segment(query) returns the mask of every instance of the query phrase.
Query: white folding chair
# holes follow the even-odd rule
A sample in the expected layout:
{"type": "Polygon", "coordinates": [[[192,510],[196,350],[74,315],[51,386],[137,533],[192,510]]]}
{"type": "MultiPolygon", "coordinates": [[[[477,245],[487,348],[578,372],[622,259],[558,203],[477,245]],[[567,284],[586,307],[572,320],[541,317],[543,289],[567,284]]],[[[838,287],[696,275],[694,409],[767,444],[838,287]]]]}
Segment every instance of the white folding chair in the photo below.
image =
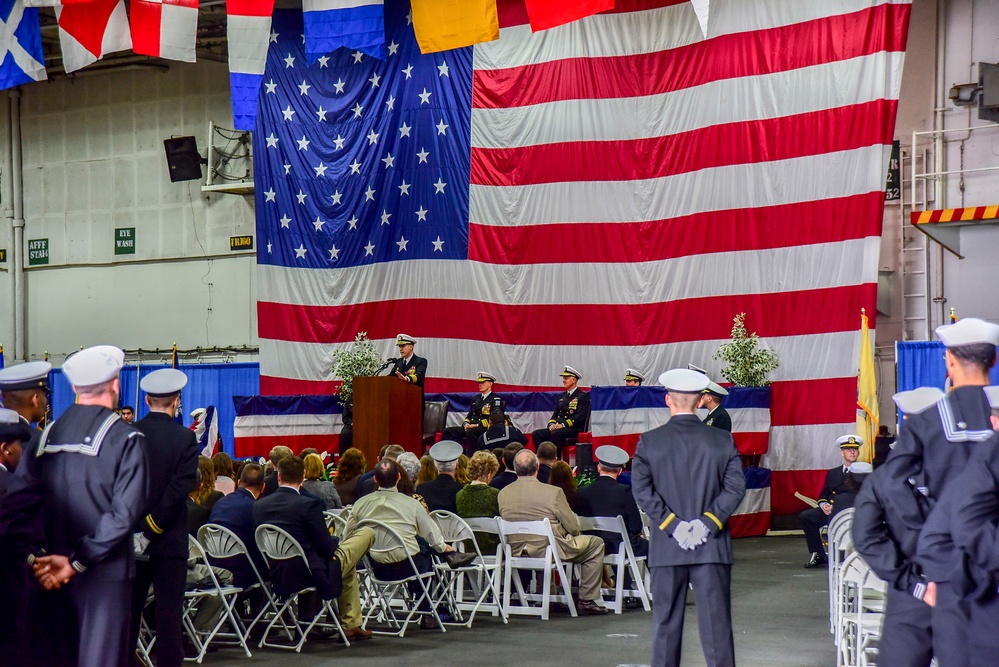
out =
{"type": "Polygon", "coordinates": [[[562,602],[568,606],[571,616],[577,616],[570,589],[571,571],[561,560],[551,526],[547,518],[539,521],[507,521],[501,518],[497,518],[504,550],[503,555],[504,570],[503,609],[508,616],[513,614],[537,616],[548,621],[551,601],[562,602]],[[524,590],[520,577],[513,574],[522,571],[543,572],[542,593],[529,593],[524,590]],[[524,549],[519,547],[515,551],[511,544],[522,544],[524,538],[544,538],[547,542],[543,556],[528,556],[523,553],[524,549]],[[551,593],[553,571],[557,573],[560,586],[564,592],[560,595],[551,593]],[[516,587],[519,605],[511,605],[512,594],[511,585],[516,587]],[[531,607],[529,602],[541,602],[541,607],[531,607]]]}
{"type": "Polygon", "coordinates": [[[341,539],[345,538],[347,527],[346,515],[344,515],[338,510],[328,510],[323,512],[327,528],[331,530],[333,535],[341,539]]]}
{"type": "MultiPolygon", "coordinates": [[[[277,614],[278,610],[277,602],[271,590],[270,585],[256,566],[244,542],[231,530],[218,524],[209,523],[202,526],[198,533],[198,539],[208,556],[212,559],[218,561],[224,561],[235,558],[242,558],[249,563],[257,582],[243,588],[244,593],[260,590],[265,602],[252,620],[246,630],[246,635],[249,637],[257,623],[269,614],[277,614]]],[[[293,637],[291,628],[285,626],[284,630],[290,641],[293,637]]]]}
{"type": "Polygon", "coordinates": [[[604,603],[617,614],[623,613],[625,595],[639,598],[642,602],[645,610],[650,612],[651,608],[642,570],[647,558],[635,556],[628,532],[622,516],[612,517],[579,517],[580,530],[584,532],[600,532],[617,534],[621,540],[617,553],[605,553],[604,562],[616,568],[614,599],[613,603],[604,603]],[[624,590],[625,572],[629,570],[634,588],[624,590]]]}
{"type": "MultiPolygon", "coordinates": [[[[302,594],[316,591],[316,586],[306,586],[287,595],[277,613],[267,626],[258,646],[291,649],[300,652],[307,639],[309,632],[314,628],[335,628],[346,646],[350,645],[333,607],[333,600],[322,600],[320,609],[308,625],[304,628],[293,607],[302,594]],[[270,631],[279,623],[286,627],[291,627],[300,638],[295,645],[267,643],[270,631]],[[332,621],[328,623],[319,622],[325,612],[332,621]]],[[[271,524],[262,524],[256,528],[255,537],[258,547],[272,571],[275,565],[282,561],[300,561],[311,578],[311,570],[304,550],[295,538],[279,527],[271,524]]]]}
{"type": "Polygon", "coordinates": [[[207,559],[205,550],[193,536],[189,536],[189,558],[196,564],[204,565],[208,573],[211,585],[193,590],[186,591],[183,624],[185,631],[198,653],[194,661],[201,663],[212,641],[218,638],[231,640],[243,649],[247,657],[253,657],[246,643],[246,633],[238,616],[235,612],[236,598],[244,589],[234,586],[221,584],[207,559]],[[194,616],[200,604],[208,598],[217,598],[222,604],[223,612],[218,618],[213,628],[206,632],[198,630],[194,623],[194,616]],[[220,632],[227,621],[231,630],[227,633],[220,632]]]}
{"type": "Polygon", "coordinates": [[[834,641],[838,642],[840,625],[839,620],[839,576],[842,562],[846,556],[853,551],[852,536],[851,532],[852,528],[854,508],[850,508],[837,514],[830,522],[827,533],[828,581],[830,612],[830,631],[834,636],[834,641]]]}
{"type": "Polygon", "coordinates": [[[844,558],[840,580],[840,612],[839,616],[841,628],[838,634],[837,653],[839,667],[863,667],[869,664],[871,654],[876,653],[876,643],[880,636],[884,617],[883,598],[887,590],[887,585],[867,565],[858,553],[853,553],[844,558]]]}
{"type": "MultiPolygon", "coordinates": [[[[494,616],[499,615],[506,624],[507,618],[501,603],[499,580],[500,574],[499,549],[491,561],[487,561],[479,547],[472,529],[464,519],[450,512],[443,510],[438,510],[431,513],[441,530],[444,541],[460,551],[465,551],[468,544],[476,554],[476,560],[465,566],[452,569],[447,563],[438,563],[437,567],[445,586],[451,606],[458,617],[458,624],[471,627],[475,615],[481,607],[489,608],[494,616]],[[466,577],[474,593],[479,593],[474,604],[465,603],[463,597],[466,577]],[[461,614],[462,610],[471,610],[467,621],[463,620],[461,614]],[[491,592],[493,603],[489,604],[484,601],[491,592]]],[[[495,518],[491,520],[495,528],[495,518]]]]}
{"type": "Polygon", "coordinates": [[[425,572],[419,572],[411,556],[407,553],[407,560],[413,574],[397,579],[379,578],[373,567],[377,555],[391,552],[406,551],[406,546],[401,536],[387,524],[371,519],[356,522],[355,529],[364,526],[370,527],[375,533],[374,543],[364,558],[368,587],[372,598],[367,608],[362,626],[366,629],[373,618],[382,622],[393,630],[371,629],[375,634],[404,637],[407,627],[418,617],[432,617],[442,632],[447,631],[436,610],[437,604],[441,601],[442,593],[435,599],[434,592],[441,588],[435,568],[425,572]],[[418,606],[425,601],[431,611],[421,611],[418,606]],[[412,594],[409,589],[410,582],[418,589],[419,594],[412,594]],[[395,610],[397,606],[405,616],[401,621],[395,610]]]}
{"type": "Polygon", "coordinates": [[[141,663],[147,667],[154,667],[151,655],[152,648],[156,639],[153,630],[146,620],[146,609],[149,609],[154,599],[154,595],[149,595],[145,601],[140,619],[139,634],[136,649],[136,654],[141,663]]]}

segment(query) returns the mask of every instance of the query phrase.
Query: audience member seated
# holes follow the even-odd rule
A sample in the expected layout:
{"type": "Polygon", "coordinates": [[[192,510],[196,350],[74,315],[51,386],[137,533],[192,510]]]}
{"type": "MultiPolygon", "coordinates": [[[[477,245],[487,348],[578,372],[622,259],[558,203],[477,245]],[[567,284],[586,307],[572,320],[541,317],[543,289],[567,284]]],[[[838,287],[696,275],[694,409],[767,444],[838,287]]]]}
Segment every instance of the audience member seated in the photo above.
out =
{"type": "MultiPolygon", "coordinates": [[[[370,639],[372,633],[361,627],[362,617],[358,584],[355,569],[356,564],[370,548],[374,541],[374,532],[366,527],[354,530],[343,540],[332,537],[326,526],[323,514],[325,507],[320,499],[300,493],[304,475],[304,463],[300,458],[293,456],[282,459],[278,465],[279,488],[272,494],[253,504],[254,525],[271,524],[284,530],[297,540],[304,551],[311,570],[311,581],[307,580],[300,561],[278,561],[271,570],[271,578],[278,594],[284,596],[312,584],[323,600],[337,598],[340,619],[348,640],[370,639]]],[[[313,618],[320,608],[314,597],[304,596],[299,601],[299,615],[307,619],[313,618]]]]}
{"type": "Polygon", "coordinates": [[[558,459],[557,448],[554,443],[547,441],[539,444],[536,449],[536,453],[539,463],[538,479],[543,483],[548,483],[552,467],[558,459]]]}
{"type": "MultiPolygon", "coordinates": [[[[404,543],[404,548],[371,554],[374,574],[378,577],[391,580],[405,578],[414,574],[407,556],[411,557],[418,573],[430,572],[433,568],[433,554],[454,551],[444,541],[435,523],[420,503],[400,493],[397,487],[402,475],[398,462],[383,458],[375,467],[375,479],[378,486],[376,492],[359,499],[351,512],[347,528],[348,535],[355,528],[358,522],[369,519],[384,523],[396,531],[404,543]]],[[[419,582],[410,582],[409,587],[411,595],[418,597],[422,595],[422,588],[419,582]]],[[[437,626],[431,617],[424,617],[420,626],[429,629],[437,626]]],[[[418,608],[422,611],[430,611],[430,605],[424,599],[418,608]]]]}
{"type": "Polygon", "coordinates": [[[499,474],[507,469],[505,463],[503,456],[504,452],[504,447],[498,447],[491,449],[491,452],[497,460],[499,468],[499,474]]]}
{"type": "Polygon", "coordinates": [[[468,472],[469,457],[463,453],[457,460],[454,477],[457,482],[463,486],[467,485],[470,480],[468,472]]]}
{"type": "Polygon", "coordinates": [[[200,461],[200,459],[206,457],[199,457],[199,467],[195,483],[191,491],[186,500],[186,504],[188,512],[188,533],[196,538],[198,530],[207,522],[210,515],[211,510],[203,505],[199,504],[195,499],[202,487],[203,471],[200,461]]]}
{"type": "Polygon", "coordinates": [[[502,410],[496,410],[490,416],[490,427],[478,437],[478,449],[489,449],[502,448],[514,442],[526,446],[527,438],[519,429],[511,424],[502,410]]]}
{"type": "Polygon", "coordinates": [[[295,455],[289,447],[279,445],[272,448],[269,454],[270,466],[270,470],[265,476],[265,481],[264,490],[261,497],[265,497],[277,489],[278,484],[277,481],[277,466],[280,460],[286,457],[295,455]]]}
{"type": "Polygon", "coordinates": [[[457,512],[455,498],[457,494],[464,486],[454,479],[458,459],[462,454],[463,450],[462,445],[454,441],[442,440],[431,447],[428,454],[434,462],[438,476],[432,480],[422,483],[415,489],[425,500],[430,511],[445,510],[453,513],[457,512]]]}
{"type": "MultiPolygon", "coordinates": [[[[498,497],[500,516],[507,521],[539,521],[547,518],[551,523],[561,560],[580,564],[580,581],[577,608],[579,613],[585,615],[602,615],[608,612],[607,608],[599,604],[604,554],[604,543],[599,537],[580,534],[578,518],[570,508],[563,491],[557,486],[543,484],[537,480],[538,462],[534,453],[529,450],[522,450],[516,454],[513,464],[518,480],[501,490],[498,497]]],[[[519,538],[511,536],[508,540],[514,555],[526,554],[531,557],[543,557],[548,544],[547,539],[540,537],[519,538]]]]}
{"type": "Polygon", "coordinates": [[[215,489],[216,477],[212,459],[200,455],[198,463],[200,475],[200,484],[190,496],[199,504],[206,508],[209,512],[217,501],[223,497],[223,494],[215,489]]]}
{"type": "Polygon", "coordinates": [[[363,453],[355,448],[349,448],[340,458],[333,481],[343,506],[351,505],[357,500],[358,488],[358,479],[366,470],[366,461],[363,453]]]}
{"type": "Polygon", "coordinates": [[[490,483],[491,487],[501,490],[507,486],[517,481],[518,476],[514,471],[513,461],[517,453],[525,448],[518,443],[511,443],[504,448],[503,455],[504,470],[495,476],[490,483]]]}
{"type": "Polygon", "coordinates": [[[399,492],[420,502],[429,514],[429,509],[426,500],[420,495],[415,492],[415,481],[418,477],[421,466],[419,458],[414,454],[410,452],[405,452],[399,455],[397,462],[402,473],[400,480],[397,486],[399,492]]]}
{"type": "MultiPolygon", "coordinates": [[[[578,489],[576,510],[579,516],[594,517],[623,517],[635,557],[648,556],[649,543],[642,535],[643,527],[640,513],[630,487],[618,483],[617,479],[630,457],[624,449],[611,445],[606,445],[596,448],[598,478],[588,485],[578,489]]],[[[617,554],[621,541],[618,534],[596,532],[604,540],[606,553],[617,554]]]]}
{"type": "Polygon", "coordinates": [[[310,453],[303,459],[305,470],[305,480],[302,485],[302,489],[321,499],[325,505],[326,509],[340,509],[343,505],[334,483],[322,479],[325,470],[321,459],[318,454],[310,453]]]}
{"type": "MultiPolygon", "coordinates": [[[[488,485],[499,469],[499,465],[494,455],[487,451],[477,451],[469,462],[469,471],[470,483],[459,491],[456,497],[457,514],[463,518],[491,518],[499,515],[498,496],[500,491],[488,485]]],[[[476,532],[475,537],[479,547],[483,554],[495,553],[499,540],[496,534],[476,532]]]]}
{"type": "MultiPolygon", "coordinates": [[[[373,467],[359,477],[357,482],[358,494],[358,498],[374,492],[377,488],[373,478],[373,467]]],[[[390,444],[382,447],[377,460],[388,458],[392,460],[397,460],[399,456],[405,452],[405,449],[399,445],[390,444]]]]}
{"type": "MultiPolygon", "coordinates": [[[[255,538],[255,525],[253,519],[253,507],[256,500],[262,494],[264,477],[262,466],[251,463],[244,466],[241,472],[238,488],[231,494],[219,500],[211,510],[208,522],[222,526],[232,531],[244,544],[258,570],[262,576],[267,576],[267,568],[265,562],[256,545],[255,538]]],[[[234,558],[213,563],[222,566],[232,572],[237,586],[245,587],[256,582],[256,578],[249,564],[234,558]]]]}
{"type": "Polygon", "coordinates": [[[212,461],[216,476],[215,489],[224,495],[228,495],[236,490],[236,478],[233,472],[233,462],[230,456],[224,452],[218,452],[212,457],[212,461]]]}
{"type": "Polygon", "coordinates": [[[420,458],[421,468],[416,481],[416,486],[418,487],[424,483],[432,480],[436,478],[438,474],[436,465],[429,454],[425,454],[420,458]]]}
{"type": "Polygon", "coordinates": [[[562,461],[557,461],[552,467],[548,483],[561,489],[565,496],[569,506],[574,512],[577,508],[578,492],[574,476],[572,470],[566,462],[562,461]]]}

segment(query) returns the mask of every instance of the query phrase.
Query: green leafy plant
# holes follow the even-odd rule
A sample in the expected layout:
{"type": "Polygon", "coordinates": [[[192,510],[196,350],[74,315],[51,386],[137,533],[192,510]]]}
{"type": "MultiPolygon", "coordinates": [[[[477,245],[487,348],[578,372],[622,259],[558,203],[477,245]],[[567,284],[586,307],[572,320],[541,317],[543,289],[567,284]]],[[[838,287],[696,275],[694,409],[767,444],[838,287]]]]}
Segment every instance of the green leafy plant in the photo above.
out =
{"type": "Polygon", "coordinates": [[[359,332],[352,343],[347,347],[335,350],[332,354],[333,361],[332,372],[334,377],[342,382],[337,391],[337,395],[345,402],[351,400],[353,389],[353,379],[358,376],[367,377],[375,375],[382,366],[384,362],[376,350],[373,343],[367,336],[366,332],[359,332]]]}
{"type": "Polygon", "coordinates": [[[721,371],[722,376],[737,386],[758,387],[768,386],[770,382],[768,376],[779,367],[779,359],[777,353],[770,349],[760,347],[760,342],[756,333],[748,334],[745,324],[746,313],[740,313],[734,317],[734,322],[731,334],[731,341],[721,345],[712,358],[724,361],[727,365],[721,371]]]}

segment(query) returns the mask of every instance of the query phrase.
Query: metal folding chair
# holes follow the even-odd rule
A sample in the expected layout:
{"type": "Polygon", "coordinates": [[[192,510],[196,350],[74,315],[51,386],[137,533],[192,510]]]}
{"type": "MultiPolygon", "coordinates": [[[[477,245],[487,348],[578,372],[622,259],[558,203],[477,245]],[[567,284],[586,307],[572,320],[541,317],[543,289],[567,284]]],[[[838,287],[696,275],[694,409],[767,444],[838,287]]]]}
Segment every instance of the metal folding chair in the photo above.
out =
{"type": "Polygon", "coordinates": [[[212,586],[186,591],[183,624],[185,632],[198,652],[195,661],[201,663],[210,645],[215,638],[229,639],[242,648],[247,657],[253,657],[246,643],[246,633],[238,616],[235,612],[236,598],[244,589],[238,587],[221,584],[207,559],[205,551],[197,540],[189,535],[189,558],[197,564],[202,564],[206,567],[212,586]],[[224,610],[211,630],[207,632],[199,631],[194,623],[194,616],[199,606],[206,598],[218,598],[224,610]],[[230,632],[226,633],[220,632],[227,621],[230,626],[230,632]]]}
{"type": "Polygon", "coordinates": [[[373,545],[364,559],[367,572],[367,582],[373,598],[368,606],[362,627],[368,629],[368,623],[375,617],[393,630],[371,630],[377,634],[404,637],[406,630],[416,617],[428,616],[434,619],[442,632],[447,631],[435,608],[444,596],[442,591],[436,598],[433,594],[441,589],[437,571],[419,572],[411,556],[407,554],[407,559],[413,574],[399,579],[387,579],[379,577],[372,566],[376,555],[401,549],[405,551],[405,543],[399,534],[389,526],[376,520],[367,519],[357,522],[356,527],[368,526],[376,533],[373,545]],[[419,592],[416,596],[409,591],[409,583],[414,583],[419,592]],[[430,608],[430,612],[418,610],[424,600],[430,608]],[[398,605],[406,616],[401,621],[395,609],[398,605]]]}
{"type": "Polygon", "coordinates": [[[512,614],[538,616],[548,621],[551,601],[562,602],[568,606],[571,616],[578,616],[570,591],[571,571],[561,559],[550,523],[547,518],[539,521],[507,521],[501,518],[497,518],[504,549],[503,558],[504,565],[503,608],[508,616],[512,614]],[[514,553],[510,543],[512,538],[524,538],[529,536],[545,538],[548,542],[544,555],[537,557],[528,556],[521,553],[514,553]],[[537,571],[543,572],[542,593],[526,593],[520,578],[513,573],[520,570],[537,571]],[[563,591],[562,595],[552,595],[551,588],[553,571],[557,573],[560,585],[563,591]],[[515,586],[519,601],[519,605],[511,605],[512,593],[511,586],[515,586]],[[541,607],[533,607],[528,604],[533,601],[541,602],[541,607]]]}
{"type": "MultiPolygon", "coordinates": [[[[277,615],[278,606],[269,583],[263,576],[256,566],[244,542],[231,530],[218,524],[209,523],[203,526],[198,533],[198,539],[208,556],[217,561],[223,561],[235,558],[243,558],[251,567],[257,582],[243,588],[244,593],[260,590],[265,599],[265,603],[247,627],[246,634],[249,637],[257,623],[269,613],[277,615]]],[[[284,628],[290,641],[293,637],[290,627],[284,628]]]]}
{"type": "Polygon", "coordinates": [[[622,614],[624,605],[624,596],[637,597],[641,600],[646,611],[652,610],[644,579],[643,566],[647,557],[636,557],[622,516],[612,517],[579,517],[580,530],[584,532],[596,532],[615,533],[620,536],[621,542],[617,553],[605,553],[604,563],[614,566],[616,570],[615,579],[615,597],[612,603],[605,603],[607,607],[613,609],[616,614],[622,614]],[[630,571],[632,582],[636,588],[624,590],[625,571],[630,571]]]}
{"type": "MultiPolygon", "coordinates": [[[[336,629],[345,645],[350,645],[333,607],[333,600],[323,600],[320,609],[308,625],[304,628],[293,607],[302,594],[316,591],[316,586],[306,586],[288,595],[283,601],[274,619],[270,621],[258,645],[276,648],[291,649],[300,652],[307,639],[309,632],[315,627],[336,629]],[[290,626],[300,638],[295,645],[268,643],[267,639],[273,627],[280,622],[285,627],[290,626]],[[332,621],[328,623],[319,622],[325,612],[332,621]]],[[[278,562],[300,560],[311,577],[311,570],[304,550],[294,537],[279,527],[271,524],[262,524],[256,528],[255,537],[258,548],[272,569],[278,562]]]]}
{"type": "MultiPolygon", "coordinates": [[[[469,543],[477,556],[476,560],[466,566],[452,569],[447,563],[439,563],[437,567],[445,586],[451,607],[458,616],[458,625],[470,627],[479,608],[484,607],[490,608],[494,616],[499,615],[506,624],[508,620],[502,605],[500,594],[501,557],[499,548],[496,555],[488,561],[479,548],[472,529],[464,519],[443,509],[430,513],[441,529],[443,539],[457,550],[464,551],[469,543]],[[463,597],[466,577],[477,598],[473,604],[464,602],[463,597]],[[466,622],[461,615],[462,610],[470,610],[470,615],[466,622]],[[489,604],[484,601],[491,592],[493,597],[493,604],[489,604]]],[[[494,519],[490,519],[497,534],[498,530],[494,519]]]]}

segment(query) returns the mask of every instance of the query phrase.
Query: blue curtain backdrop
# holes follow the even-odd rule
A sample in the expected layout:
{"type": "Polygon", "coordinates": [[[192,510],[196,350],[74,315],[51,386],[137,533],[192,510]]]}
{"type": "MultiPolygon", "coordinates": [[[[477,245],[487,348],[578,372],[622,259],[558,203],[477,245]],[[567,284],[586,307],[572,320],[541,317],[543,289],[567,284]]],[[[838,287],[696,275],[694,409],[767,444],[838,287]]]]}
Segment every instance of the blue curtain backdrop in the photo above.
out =
{"type": "MultiPolygon", "coordinates": [[[[946,369],[943,357],[945,349],[942,343],[937,341],[896,342],[897,380],[898,391],[906,391],[925,386],[944,389],[946,378],[946,369]]],[[[991,369],[991,384],[999,386],[999,365],[991,369]]]]}
{"type": "MultiPolygon", "coordinates": [[[[224,364],[180,364],[178,368],[188,375],[189,381],[181,395],[184,426],[189,426],[193,421],[188,415],[193,409],[215,405],[219,416],[219,430],[222,438],[224,451],[233,455],[233,426],[235,415],[233,396],[259,394],[259,363],[228,363],[224,364]]],[[[142,393],[137,390],[139,381],[153,371],[171,366],[163,364],[136,366],[129,365],[122,369],[121,378],[122,395],[119,404],[134,406],[138,418],[144,417],[148,412],[142,393]]],[[[53,416],[57,418],[67,407],[75,402],[75,396],[61,369],[54,369],[50,376],[52,388],[53,416]]]]}

